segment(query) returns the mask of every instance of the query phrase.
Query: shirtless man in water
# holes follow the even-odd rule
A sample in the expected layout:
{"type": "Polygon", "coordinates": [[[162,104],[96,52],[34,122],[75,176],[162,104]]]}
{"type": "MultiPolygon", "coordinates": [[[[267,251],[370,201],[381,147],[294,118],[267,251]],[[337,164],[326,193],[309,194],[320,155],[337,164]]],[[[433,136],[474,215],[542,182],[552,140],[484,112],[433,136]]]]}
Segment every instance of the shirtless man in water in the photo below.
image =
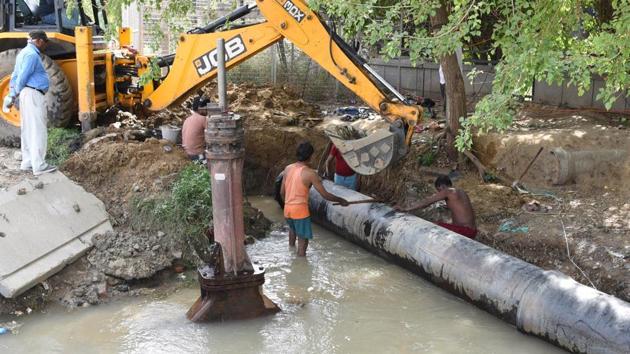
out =
{"type": "Polygon", "coordinates": [[[468,196],[463,190],[452,187],[452,182],[448,176],[442,175],[436,179],[435,183],[436,193],[424,199],[418,203],[407,208],[395,206],[395,210],[407,212],[417,209],[424,208],[440,200],[445,200],[451,212],[452,223],[437,222],[438,225],[472,239],[476,238],[477,232],[475,218],[475,214],[468,196]]]}

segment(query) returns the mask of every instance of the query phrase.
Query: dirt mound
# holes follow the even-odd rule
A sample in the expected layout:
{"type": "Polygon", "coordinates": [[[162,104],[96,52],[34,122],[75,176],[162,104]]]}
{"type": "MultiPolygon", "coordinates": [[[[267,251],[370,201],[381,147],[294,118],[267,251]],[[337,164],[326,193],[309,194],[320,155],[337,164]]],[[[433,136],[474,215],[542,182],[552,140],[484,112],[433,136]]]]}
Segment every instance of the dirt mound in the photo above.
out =
{"type": "Polygon", "coordinates": [[[454,182],[458,188],[465,190],[473,203],[473,207],[477,212],[477,221],[480,229],[490,232],[494,232],[498,224],[504,219],[513,215],[515,210],[520,210],[521,205],[525,202],[512,188],[498,184],[490,183],[484,184],[480,183],[478,175],[472,172],[463,178],[454,182]]]}
{"type": "MultiPolygon", "coordinates": [[[[558,172],[558,161],[550,152],[555,148],[563,148],[567,151],[596,150],[615,149],[630,150],[630,143],[628,136],[627,123],[620,124],[618,118],[611,118],[607,115],[588,111],[580,112],[572,111],[570,115],[562,110],[541,109],[531,108],[522,112],[515,122],[514,126],[504,133],[490,133],[481,135],[475,138],[474,145],[477,155],[483,164],[494,168],[500,173],[514,180],[523,172],[540,147],[545,149],[522,181],[533,186],[551,186],[558,172]]],[[[616,184],[625,167],[623,162],[619,164],[602,164],[585,175],[577,177],[577,183],[585,185],[591,184],[594,180],[600,183],[616,184]]]]}
{"type": "Polygon", "coordinates": [[[146,118],[143,122],[147,127],[156,129],[163,125],[169,125],[182,126],[186,118],[191,114],[189,109],[181,108],[176,108],[172,109],[167,109],[151,115],[146,118]]]}
{"type": "MultiPolygon", "coordinates": [[[[584,173],[576,176],[575,182],[560,186],[552,185],[559,170],[558,159],[549,153],[558,146],[568,151],[609,150],[630,150],[628,117],[615,113],[584,110],[571,110],[534,106],[527,106],[507,132],[486,134],[475,138],[475,149],[481,161],[511,179],[516,179],[525,169],[540,147],[546,148],[522,182],[535,194],[519,197],[522,203],[534,200],[549,210],[545,212],[532,212],[518,207],[516,203],[497,202],[494,209],[492,203],[482,202],[478,215],[488,218],[482,224],[487,232],[482,234],[481,241],[547,269],[557,269],[588,285],[594,284],[597,288],[626,300],[630,299],[630,267],[627,260],[630,256],[630,244],[627,237],[630,225],[628,221],[630,206],[628,202],[630,195],[626,186],[630,171],[629,161],[609,162],[597,160],[595,165],[584,173]],[[499,210],[495,218],[493,209],[499,210]],[[569,259],[568,246],[573,262],[569,259]]],[[[475,197],[471,196],[471,200],[487,199],[483,193],[475,197]]],[[[468,185],[473,194],[482,188],[468,185]]]]}
{"type": "MultiPolygon", "coordinates": [[[[275,87],[264,85],[260,86],[251,84],[229,84],[227,93],[230,111],[249,117],[257,125],[265,124],[287,126],[315,126],[323,119],[319,118],[321,114],[319,105],[310,104],[299,98],[297,93],[287,87],[275,87]]],[[[169,124],[180,126],[189,115],[193,100],[197,93],[202,93],[211,98],[213,102],[218,102],[217,85],[213,82],[202,88],[196,93],[179,101],[166,109],[148,114],[146,117],[139,117],[127,112],[118,112],[115,118],[116,122],[112,126],[116,128],[138,129],[145,128],[156,129],[163,125],[169,124]]]]}
{"type": "Polygon", "coordinates": [[[319,106],[307,103],[304,100],[297,98],[298,94],[286,87],[277,87],[246,85],[230,85],[227,92],[230,105],[230,110],[241,113],[253,113],[265,119],[271,120],[278,115],[288,117],[297,120],[310,117],[319,117],[320,113],[319,106]]]}
{"type": "Polygon", "coordinates": [[[102,142],[79,151],[67,160],[62,169],[70,178],[82,185],[85,189],[94,194],[106,204],[114,222],[119,223],[126,218],[126,205],[134,195],[159,193],[167,189],[185,165],[189,162],[182,150],[165,141],[153,139],[149,139],[144,142],[102,142]]]}
{"type": "Polygon", "coordinates": [[[160,270],[169,266],[177,253],[166,238],[144,231],[127,232],[128,203],[132,196],[147,193],[160,193],[167,189],[182,168],[189,162],[180,150],[162,141],[151,139],[143,143],[136,142],[101,141],[74,153],[61,168],[65,174],[104,202],[118,232],[95,237],[96,248],[43,283],[44,285],[34,287],[16,299],[5,299],[0,296],[0,315],[25,312],[43,307],[49,300],[58,299],[62,304],[72,307],[99,303],[110,297],[121,295],[134,295],[144,291],[140,283],[135,290],[134,285],[126,280],[131,279],[152,277],[160,270]]]}

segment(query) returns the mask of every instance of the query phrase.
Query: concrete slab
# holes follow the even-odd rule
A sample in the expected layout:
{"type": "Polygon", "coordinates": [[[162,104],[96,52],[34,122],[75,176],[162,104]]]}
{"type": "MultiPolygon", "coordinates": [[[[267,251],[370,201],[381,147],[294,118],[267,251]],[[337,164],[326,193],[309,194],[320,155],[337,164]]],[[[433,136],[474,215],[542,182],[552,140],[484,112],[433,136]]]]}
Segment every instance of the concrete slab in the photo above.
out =
{"type": "Polygon", "coordinates": [[[104,204],[97,198],[59,172],[41,175],[36,179],[29,179],[0,192],[0,295],[10,298],[20,294],[54,274],[89,250],[92,246],[91,239],[94,234],[112,230],[104,204]],[[35,188],[39,182],[43,183],[43,189],[35,188]],[[17,193],[21,188],[27,192],[21,195],[17,193]]]}

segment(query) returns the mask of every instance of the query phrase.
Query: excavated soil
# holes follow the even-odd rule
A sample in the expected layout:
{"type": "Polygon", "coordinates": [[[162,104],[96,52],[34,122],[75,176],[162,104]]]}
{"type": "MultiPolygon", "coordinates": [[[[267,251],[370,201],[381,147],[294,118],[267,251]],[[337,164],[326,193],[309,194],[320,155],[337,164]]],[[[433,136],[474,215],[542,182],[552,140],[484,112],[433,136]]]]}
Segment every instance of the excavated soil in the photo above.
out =
{"type": "Polygon", "coordinates": [[[189,162],[182,150],[163,140],[149,139],[144,142],[106,141],[89,146],[72,155],[62,167],[62,171],[70,178],[81,185],[88,191],[94,194],[105,203],[114,225],[124,225],[128,218],[129,202],[135,197],[141,197],[145,195],[154,195],[165,191],[176,178],[178,174],[189,162]]]}
{"type": "Polygon", "coordinates": [[[320,121],[320,111],[319,106],[305,102],[304,100],[297,98],[298,94],[287,87],[275,87],[248,85],[230,85],[227,92],[230,105],[230,110],[255,117],[257,124],[269,124],[285,126],[294,125],[310,126],[320,121]]]}
{"type": "MultiPolygon", "coordinates": [[[[493,167],[500,173],[515,179],[523,172],[540,147],[544,148],[543,152],[521,182],[537,186],[552,186],[559,169],[557,160],[550,152],[555,148],[562,148],[568,151],[597,150],[617,150],[630,151],[630,142],[629,138],[630,118],[623,116],[588,111],[566,110],[529,105],[523,110],[508,134],[498,133],[485,134],[475,138],[475,150],[482,163],[493,167]]],[[[578,175],[575,182],[580,187],[601,184],[618,184],[620,178],[625,174],[629,165],[625,160],[618,163],[602,163],[587,173],[578,175]]]]}
{"type": "Polygon", "coordinates": [[[477,138],[475,146],[482,162],[514,180],[521,174],[540,147],[544,147],[541,158],[535,162],[523,182],[533,195],[520,195],[521,204],[535,200],[546,210],[535,212],[523,208],[514,210],[510,217],[501,220],[504,225],[511,221],[513,226],[485,233],[483,241],[507,252],[549,269],[558,269],[572,276],[578,281],[630,301],[630,192],[627,187],[630,174],[630,162],[624,159],[614,163],[600,163],[585,173],[576,176],[574,183],[559,186],[553,184],[559,168],[557,161],[549,152],[554,148],[561,147],[568,151],[616,149],[630,153],[630,142],[628,128],[629,117],[613,113],[560,109],[530,105],[523,110],[514,127],[504,134],[487,134],[477,138]],[[513,232],[520,226],[524,232],[513,232]]]}
{"type": "Polygon", "coordinates": [[[102,271],[105,275],[126,280],[142,279],[149,278],[159,271],[171,266],[173,261],[181,254],[181,250],[173,249],[172,240],[164,233],[159,231],[156,235],[143,234],[141,238],[130,232],[124,232],[116,233],[111,232],[97,236],[93,237],[94,251],[87,256],[90,264],[102,271]]]}
{"type": "MultiPolygon", "coordinates": [[[[104,141],[85,148],[76,153],[64,164],[62,171],[88,191],[99,197],[105,204],[116,229],[127,231],[132,226],[139,226],[129,218],[133,200],[152,199],[165,195],[181,170],[190,163],[181,148],[166,141],[152,138],[142,142],[104,141]]],[[[271,223],[258,211],[246,203],[244,208],[245,226],[246,234],[257,238],[264,237],[271,223]]],[[[129,244],[136,245],[133,241],[125,241],[125,237],[134,235],[133,232],[121,237],[116,247],[126,249],[129,244]]],[[[165,241],[142,248],[157,248],[161,245],[170,248],[165,243],[169,238],[162,237],[165,241]]],[[[181,247],[174,253],[181,253],[181,247]]]]}
{"type": "MultiPolygon", "coordinates": [[[[241,84],[228,84],[227,91],[230,111],[246,116],[255,116],[256,124],[260,125],[281,126],[297,126],[310,127],[316,125],[322,120],[320,106],[305,102],[298,94],[287,87],[272,87],[265,85],[241,84]]],[[[150,113],[144,117],[139,118],[132,114],[124,112],[118,112],[114,126],[126,129],[156,129],[167,124],[181,126],[186,118],[190,115],[190,110],[195,94],[184,99],[180,103],[160,111],[150,113]]],[[[218,99],[216,84],[213,82],[201,88],[197,93],[203,93],[217,103],[218,99]]]]}
{"type": "Polygon", "coordinates": [[[314,130],[307,130],[296,127],[278,127],[258,125],[251,120],[246,127],[245,142],[246,153],[245,162],[245,190],[247,194],[271,194],[273,190],[275,177],[289,164],[295,162],[295,148],[300,142],[309,140],[315,148],[315,156],[319,160],[328,142],[327,138],[321,132],[314,130]]]}
{"type": "Polygon", "coordinates": [[[151,139],[146,142],[103,141],[85,148],[72,155],[61,169],[65,174],[104,202],[116,231],[94,237],[95,247],[87,254],[46,281],[14,299],[0,298],[0,314],[20,315],[44,307],[49,301],[55,301],[70,307],[85,306],[102,302],[114,297],[143,294],[152,291],[147,286],[154,287],[155,277],[167,277],[173,272],[161,273],[165,269],[169,269],[174,260],[182,256],[181,247],[165,234],[139,230],[130,230],[127,225],[129,217],[129,202],[132,197],[158,194],[167,190],[177,174],[188,162],[183,153],[176,148],[164,149],[169,143],[151,139]]]}

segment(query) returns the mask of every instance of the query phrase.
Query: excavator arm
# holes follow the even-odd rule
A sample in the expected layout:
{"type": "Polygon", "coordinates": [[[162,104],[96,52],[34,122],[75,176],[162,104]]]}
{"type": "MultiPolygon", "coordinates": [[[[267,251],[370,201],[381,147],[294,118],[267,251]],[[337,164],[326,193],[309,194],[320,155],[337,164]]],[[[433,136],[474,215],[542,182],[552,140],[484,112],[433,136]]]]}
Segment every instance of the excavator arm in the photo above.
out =
{"type": "MultiPolygon", "coordinates": [[[[338,137],[330,137],[351,167],[360,174],[369,175],[379,172],[390,164],[395,158],[404,154],[411,140],[415,125],[421,117],[422,110],[419,106],[406,104],[403,96],[387,83],[357,55],[333,32],[320,19],[302,0],[257,0],[257,6],[265,18],[266,22],[220,32],[202,33],[205,29],[198,29],[180,36],[177,51],[168,61],[172,66],[167,77],[155,91],[147,90],[143,99],[145,107],[151,110],[164,109],[191,90],[203,85],[217,75],[216,44],[218,38],[225,39],[226,65],[228,69],[241,63],[257,53],[284,38],[288,39],[372,108],[393,124],[392,128],[378,131],[365,138],[357,140],[342,140],[338,137]],[[398,100],[390,100],[379,86],[379,84],[389,91],[398,100]]],[[[245,6],[234,11],[241,17],[253,8],[245,6]]],[[[214,31],[218,26],[208,26],[207,31],[214,31]]]]}

